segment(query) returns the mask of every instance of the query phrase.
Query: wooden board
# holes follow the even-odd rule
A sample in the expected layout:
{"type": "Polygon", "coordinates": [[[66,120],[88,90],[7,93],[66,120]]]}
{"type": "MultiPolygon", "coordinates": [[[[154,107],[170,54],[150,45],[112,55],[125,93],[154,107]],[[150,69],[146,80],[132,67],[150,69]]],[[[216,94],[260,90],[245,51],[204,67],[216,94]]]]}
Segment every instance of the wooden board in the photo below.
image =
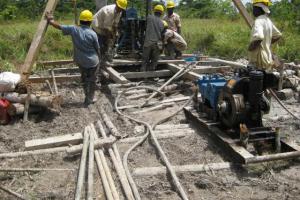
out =
{"type": "Polygon", "coordinates": [[[129,72],[121,73],[121,75],[128,79],[134,79],[147,78],[164,77],[169,77],[173,75],[173,73],[169,70],[159,70],[157,71],[138,72],[129,72]]]}
{"type": "Polygon", "coordinates": [[[25,142],[25,149],[28,150],[34,150],[41,149],[52,148],[62,146],[66,146],[66,144],[72,145],[76,145],[81,143],[83,138],[82,133],[73,133],[75,134],[70,134],[59,136],[52,137],[41,139],[37,139],[26,141],[25,142]]]}
{"type": "Polygon", "coordinates": [[[111,67],[107,67],[106,70],[108,72],[109,76],[109,78],[117,83],[121,83],[122,84],[130,82],[123,76],[114,69],[111,67]]]}
{"type": "MultiPolygon", "coordinates": [[[[114,59],[112,65],[114,66],[131,65],[140,65],[142,64],[142,60],[132,60],[118,59],[114,59]]],[[[160,59],[158,62],[158,64],[182,64],[186,62],[183,60],[164,60],[160,59]]]]}
{"type": "Polygon", "coordinates": [[[48,66],[53,66],[57,65],[61,66],[62,65],[66,65],[74,63],[73,59],[69,59],[71,60],[65,60],[49,61],[39,61],[38,60],[37,65],[48,66]]]}
{"type": "Polygon", "coordinates": [[[210,66],[197,66],[196,68],[192,70],[192,72],[200,74],[205,74],[218,73],[227,72],[231,70],[233,68],[229,66],[220,66],[216,67],[210,66]]]}
{"type": "Polygon", "coordinates": [[[45,18],[45,13],[48,12],[54,11],[59,0],[48,0],[48,2],[44,11],[42,15],[42,17],[32,41],[31,45],[28,52],[23,65],[21,68],[21,73],[22,77],[27,79],[29,76],[31,72],[32,67],[34,64],[37,58],[39,52],[42,45],[43,40],[48,26],[48,23],[46,19],[45,18]]]}
{"type": "MultiPolygon", "coordinates": [[[[185,74],[184,73],[183,77],[192,81],[198,80],[198,79],[202,77],[198,74],[194,72],[189,72],[185,74]]],[[[176,65],[172,64],[168,64],[168,65],[169,71],[170,69],[173,73],[177,73],[179,70],[183,69],[182,68],[176,65]]]]}
{"type": "MultiPolygon", "coordinates": [[[[61,75],[55,76],[55,79],[57,83],[63,82],[74,81],[80,80],[81,76],[81,75],[77,74],[79,75],[61,75]]],[[[44,83],[47,79],[49,82],[53,82],[53,80],[52,76],[42,77],[35,77],[31,76],[30,78],[29,76],[29,81],[32,83],[44,83]]]]}

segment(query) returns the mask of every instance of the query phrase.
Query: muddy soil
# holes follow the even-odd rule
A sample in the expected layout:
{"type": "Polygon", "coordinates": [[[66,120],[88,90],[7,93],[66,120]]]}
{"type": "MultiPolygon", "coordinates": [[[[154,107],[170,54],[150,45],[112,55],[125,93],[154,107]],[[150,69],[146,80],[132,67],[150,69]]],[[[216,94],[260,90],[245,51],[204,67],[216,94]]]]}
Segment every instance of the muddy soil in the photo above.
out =
{"type": "MultiPolygon", "coordinates": [[[[219,171],[210,170],[202,173],[191,173],[177,174],[190,199],[279,199],[300,199],[300,158],[289,161],[281,161],[256,165],[245,168],[238,167],[231,169],[219,171]]],[[[16,119],[6,126],[0,126],[0,152],[11,152],[24,150],[24,142],[28,140],[72,133],[81,132],[85,126],[100,119],[98,109],[101,105],[106,111],[122,135],[135,136],[134,128],[138,124],[118,116],[113,110],[111,102],[114,98],[111,91],[108,87],[97,92],[98,102],[86,109],[82,106],[83,94],[79,83],[59,85],[59,90],[65,100],[60,114],[56,114],[46,111],[36,116],[30,116],[29,122],[23,123],[21,119],[16,119]]],[[[6,173],[0,172],[0,184],[21,194],[28,199],[73,199],[80,156],[67,157],[62,153],[57,154],[34,156],[10,159],[1,159],[0,168],[16,167],[21,168],[57,168],[74,169],[73,171],[55,172],[13,173],[6,173]]],[[[193,127],[195,135],[178,138],[163,139],[159,142],[172,164],[177,165],[214,163],[219,162],[231,161],[231,158],[226,155],[220,146],[216,146],[214,142],[207,136],[207,130],[200,130],[193,127]]],[[[156,176],[134,177],[142,199],[181,199],[170,182],[170,177],[163,175],[156,176]]],[[[146,167],[163,166],[162,162],[157,153],[151,141],[147,141],[129,155],[129,166],[131,171],[138,167],[146,167]]],[[[281,127],[291,139],[300,144],[299,122],[292,120],[274,122],[266,120],[269,125],[281,127]]],[[[184,103],[180,102],[163,110],[134,115],[135,117],[151,123],[177,110],[184,103]]],[[[98,172],[95,172],[95,199],[106,199],[98,172]]],[[[164,124],[184,124],[189,123],[182,112],[164,124]]],[[[134,144],[119,144],[120,151],[122,155],[134,144]]],[[[14,199],[16,198],[0,190],[0,199],[14,199]]],[[[294,101],[288,106],[299,113],[299,103],[294,101]]],[[[283,112],[275,102],[273,115],[283,112]]],[[[116,175],[114,172],[114,178],[120,193],[123,194],[116,175]]],[[[181,97],[184,94],[177,93],[167,98],[181,97]]],[[[136,103],[138,101],[122,102],[123,105],[136,103]]],[[[140,109],[133,109],[129,111],[137,111],[140,109]]],[[[125,199],[122,194],[120,199],[125,199]]],[[[111,167],[113,173],[115,168],[111,167]]]]}

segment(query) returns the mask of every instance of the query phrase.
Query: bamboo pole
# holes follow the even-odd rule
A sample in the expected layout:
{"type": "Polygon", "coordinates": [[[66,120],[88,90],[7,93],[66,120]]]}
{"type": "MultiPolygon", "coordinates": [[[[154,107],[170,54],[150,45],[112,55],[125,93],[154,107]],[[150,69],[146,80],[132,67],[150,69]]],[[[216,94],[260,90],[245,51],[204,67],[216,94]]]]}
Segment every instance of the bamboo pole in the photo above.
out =
{"type": "MultiPolygon", "coordinates": [[[[37,150],[29,151],[18,152],[6,153],[0,154],[0,158],[13,158],[17,157],[28,156],[44,154],[49,154],[61,152],[67,153],[69,155],[73,155],[79,153],[83,149],[83,145],[81,143],[80,145],[76,145],[71,147],[61,147],[46,149],[37,150]]],[[[95,141],[94,146],[95,149],[98,149],[105,146],[109,146],[117,140],[115,138],[111,136],[111,137],[104,139],[99,139],[95,141]]]]}
{"type": "MultiPolygon", "coordinates": [[[[104,153],[103,149],[99,149],[98,151],[95,151],[95,154],[98,160],[99,164],[101,163],[102,167],[102,172],[101,171],[100,174],[102,178],[103,176],[102,181],[106,182],[104,183],[103,183],[105,191],[106,191],[107,198],[108,200],[110,199],[119,200],[120,198],[117,190],[113,179],[111,173],[110,169],[108,166],[104,153]],[[102,176],[101,173],[102,173],[103,173],[102,176]]],[[[91,127],[95,138],[98,138],[98,136],[95,128],[93,124],[92,123],[91,127]]]]}
{"type": "Polygon", "coordinates": [[[48,171],[73,171],[76,169],[66,169],[52,168],[54,169],[48,168],[0,168],[0,172],[33,172],[48,171]]]}
{"type": "Polygon", "coordinates": [[[92,130],[90,126],[89,128],[89,135],[90,139],[89,144],[89,150],[88,173],[88,187],[87,196],[87,200],[93,200],[93,192],[94,176],[93,178],[94,172],[94,135],[92,134],[92,130]]]}
{"type": "MultiPolygon", "coordinates": [[[[111,158],[115,168],[118,175],[126,197],[129,200],[134,200],[133,194],[126,175],[121,159],[118,149],[115,143],[111,146],[113,147],[108,149],[109,154],[111,158]]],[[[99,128],[101,134],[103,138],[106,138],[107,136],[103,126],[101,122],[99,121],[98,120],[97,124],[99,128]]],[[[108,120],[108,116],[105,114],[103,109],[101,107],[100,109],[100,113],[103,119],[106,123],[112,123],[109,121],[105,121],[104,118],[107,120],[108,120]]],[[[112,127],[107,127],[111,129],[111,130],[115,130],[117,128],[112,129],[112,127]]],[[[115,132],[114,134],[119,134],[115,132]]]]}
{"type": "Polygon", "coordinates": [[[83,145],[81,157],[79,169],[77,180],[76,188],[75,191],[75,195],[74,199],[76,200],[80,200],[81,198],[81,193],[84,181],[85,176],[86,164],[87,155],[88,151],[89,143],[89,136],[88,127],[85,127],[83,142],[83,145]]]}

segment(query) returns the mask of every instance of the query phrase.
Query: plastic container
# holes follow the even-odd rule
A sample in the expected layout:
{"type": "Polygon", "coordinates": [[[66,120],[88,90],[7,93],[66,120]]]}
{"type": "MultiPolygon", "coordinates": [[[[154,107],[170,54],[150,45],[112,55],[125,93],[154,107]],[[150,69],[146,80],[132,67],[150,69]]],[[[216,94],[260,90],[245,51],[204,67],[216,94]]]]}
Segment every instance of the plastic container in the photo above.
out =
{"type": "Polygon", "coordinates": [[[9,107],[10,103],[8,100],[1,98],[0,101],[0,125],[5,125],[9,123],[10,119],[10,117],[7,111],[8,107],[9,107]]]}

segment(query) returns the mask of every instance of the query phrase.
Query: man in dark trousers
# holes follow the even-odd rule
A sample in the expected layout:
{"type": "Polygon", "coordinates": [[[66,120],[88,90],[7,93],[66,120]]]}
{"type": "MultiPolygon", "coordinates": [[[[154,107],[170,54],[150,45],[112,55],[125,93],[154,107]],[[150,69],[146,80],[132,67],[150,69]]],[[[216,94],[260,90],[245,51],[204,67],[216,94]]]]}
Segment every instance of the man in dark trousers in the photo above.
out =
{"type": "Polygon", "coordinates": [[[160,17],[161,17],[164,11],[164,9],[162,5],[158,5],[154,7],[154,15],[149,15],[147,18],[147,23],[146,32],[143,50],[143,60],[142,64],[141,71],[154,71],[156,68],[158,61],[160,53],[161,53],[163,44],[162,43],[162,37],[164,29],[164,25],[160,17]]]}
{"type": "Polygon", "coordinates": [[[85,95],[84,105],[87,106],[95,102],[94,96],[96,87],[96,71],[99,64],[100,48],[98,41],[97,35],[90,27],[93,18],[93,14],[88,10],[85,10],[80,13],[79,21],[80,19],[80,26],[70,25],[61,25],[54,21],[53,15],[50,13],[46,13],[46,17],[49,24],[53,26],[53,27],[62,31],[64,35],[69,35],[72,37],[74,52],[74,56],[73,54],[74,61],[79,67],[81,74],[81,78],[83,83],[83,87],[85,95]]]}

